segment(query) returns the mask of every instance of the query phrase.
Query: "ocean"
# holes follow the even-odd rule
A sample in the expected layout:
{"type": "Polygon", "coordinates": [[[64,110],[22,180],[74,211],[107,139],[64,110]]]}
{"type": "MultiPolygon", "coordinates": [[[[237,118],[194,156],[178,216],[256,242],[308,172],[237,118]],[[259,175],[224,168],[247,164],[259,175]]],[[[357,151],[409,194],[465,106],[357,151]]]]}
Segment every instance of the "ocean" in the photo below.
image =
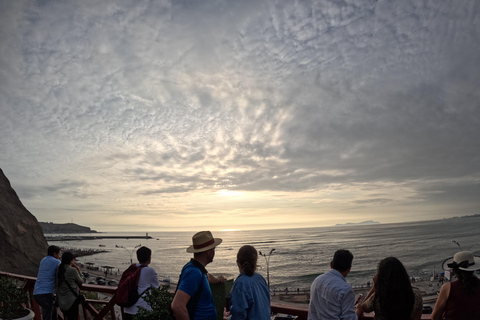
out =
{"type": "MultiPolygon", "coordinates": [[[[388,256],[395,256],[403,262],[410,276],[419,279],[430,279],[433,273],[440,274],[442,262],[453,255],[458,251],[470,249],[475,255],[480,255],[480,216],[429,221],[390,224],[358,225],[296,229],[287,229],[255,231],[233,231],[213,232],[214,236],[223,239],[223,243],[217,247],[214,261],[206,267],[209,272],[216,275],[221,274],[228,278],[234,278],[238,273],[236,262],[236,254],[241,245],[250,244],[263,253],[268,253],[275,248],[269,260],[269,276],[271,287],[280,291],[286,287],[292,290],[309,288],[311,283],[318,275],[328,271],[333,254],[338,249],[348,249],[353,253],[354,257],[351,273],[347,277],[347,281],[355,287],[365,285],[375,273],[378,262],[388,256]]],[[[92,262],[96,266],[112,266],[114,271],[121,272],[127,268],[131,258],[135,263],[136,257],[134,252],[136,245],[148,246],[152,251],[152,267],[157,271],[160,280],[169,279],[176,284],[182,267],[193,256],[184,250],[191,244],[191,238],[194,232],[147,232],[154,239],[104,239],[62,242],[50,240],[49,244],[54,244],[65,248],[104,249],[108,252],[77,258],[82,263],[92,262]]],[[[126,236],[143,236],[147,233],[117,232],[85,235],[126,236]]],[[[267,279],[266,259],[261,255],[258,261],[259,267],[258,272],[267,279]]]]}

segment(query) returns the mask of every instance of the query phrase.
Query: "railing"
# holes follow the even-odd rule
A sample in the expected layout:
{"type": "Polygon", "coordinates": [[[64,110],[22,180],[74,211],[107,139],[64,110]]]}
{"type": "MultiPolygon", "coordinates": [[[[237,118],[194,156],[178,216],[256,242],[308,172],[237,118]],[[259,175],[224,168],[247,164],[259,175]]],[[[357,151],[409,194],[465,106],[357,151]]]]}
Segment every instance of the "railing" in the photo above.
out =
{"type": "MultiPolygon", "coordinates": [[[[84,291],[102,293],[112,297],[108,300],[101,300],[87,299],[85,304],[83,307],[83,313],[85,316],[85,320],[102,320],[109,314],[111,320],[116,320],[115,308],[116,300],[115,295],[116,287],[87,284],[82,284],[81,289],[84,291]],[[93,307],[96,305],[102,306],[100,311],[93,307]]],[[[0,277],[9,276],[19,280],[25,283],[24,289],[28,292],[29,297],[29,301],[25,307],[32,309],[35,314],[35,320],[41,320],[41,311],[39,306],[33,298],[33,291],[36,280],[36,278],[17,274],[7,273],[0,270],[0,277]]],[[[292,307],[280,304],[272,303],[271,306],[271,311],[274,313],[281,313],[298,316],[297,320],[307,320],[308,316],[308,311],[306,308],[292,307]]],[[[370,320],[374,319],[374,313],[368,313],[370,314],[365,314],[358,320],[370,320]]],[[[431,314],[423,314],[421,320],[431,320],[431,314]]],[[[124,319],[123,308],[120,309],[121,318],[124,319]]],[[[59,316],[63,319],[63,315],[59,311],[59,316]]]]}
{"type": "MultiPolygon", "coordinates": [[[[295,320],[307,320],[308,316],[308,310],[305,308],[298,308],[283,305],[274,303],[271,304],[271,309],[272,313],[280,313],[298,316],[299,317],[295,320]]],[[[358,319],[361,320],[373,320],[374,318],[374,313],[372,312],[370,313],[365,313],[358,319]]],[[[422,314],[421,320],[431,320],[431,314],[422,314]]]]}
{"type": "MultiPolygon", "coordinates": [[[[112,296],[109,300],[105,300],[87,299],[85,304],[83,306],[83,313],[85,317],[85,320],[102,320],[109,314],[111,320],[116,320],[115,307],[116,302],[115,295],[116,287],[87,284],[82,284],[80,288],[84,291],[100,293],[112,296]],[[101,306],[101,310],[97,310],[94,306],[101,306]]],[[[37,278],[0,271],[0,277],[9,276],[25,283],[24,288],[27,292],[29,297],[27,305],[24,307],[31,309],[35,314],[35,320],[41,320],[41,311],[39,306],[33,297],[33,292],[36,279],[37,278]]],[[[59,316],[62,320],[64,319],[63,315],[60,310],[59,316]]],[[[120,312],[123,320],[123,307],[120,312]]]]}

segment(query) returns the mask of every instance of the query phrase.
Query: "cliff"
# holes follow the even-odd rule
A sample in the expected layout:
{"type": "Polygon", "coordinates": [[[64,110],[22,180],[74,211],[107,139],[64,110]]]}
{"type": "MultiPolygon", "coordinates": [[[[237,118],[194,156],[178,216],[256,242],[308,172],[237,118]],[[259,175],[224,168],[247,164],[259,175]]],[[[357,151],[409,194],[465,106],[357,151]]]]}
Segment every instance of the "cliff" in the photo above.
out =
{"type": "Polygon", "coordinates": [[[46,254],[48,245],[41,228],[36,218],[24,207],[9,181],[0,168],[0,269],[2,271],[33,276],[37,276],[38,267],[41,260],[46,254]]]}

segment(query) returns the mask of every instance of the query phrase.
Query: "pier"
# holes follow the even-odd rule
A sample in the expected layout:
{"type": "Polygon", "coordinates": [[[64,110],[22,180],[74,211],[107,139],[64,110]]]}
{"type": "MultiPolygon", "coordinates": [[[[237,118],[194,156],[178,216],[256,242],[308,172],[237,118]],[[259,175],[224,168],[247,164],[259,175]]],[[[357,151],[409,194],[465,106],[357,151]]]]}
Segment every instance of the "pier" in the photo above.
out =
{"type": "Polygon", "coordinates": [[[88,240],[110,239],[152,239],[152,237],[147,234],[144,236],[104,236],[100,235],[90,236],[69,236],[64,236],[66,235],[58,236],[45,236],[46,240],[49,241],[57,241],[88,240]]]}

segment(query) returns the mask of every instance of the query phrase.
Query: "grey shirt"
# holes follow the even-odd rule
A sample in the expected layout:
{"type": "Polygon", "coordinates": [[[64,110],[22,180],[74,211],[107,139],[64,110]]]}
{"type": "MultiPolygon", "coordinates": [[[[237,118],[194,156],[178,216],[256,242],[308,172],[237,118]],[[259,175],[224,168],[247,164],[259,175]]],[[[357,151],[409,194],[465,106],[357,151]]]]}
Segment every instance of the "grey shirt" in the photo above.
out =
{"type": "Polygon", "coordinates": [[[76,297],[72,291],[69,288],[65,282],[68,282],[69,286],[78,294],[80,292],[79,287],[83,282],[83,280],[76,269],[68,265],[64,265],[65,271],[65,281],[58,285],[58,269],[56,278],[57,282],[57,293],[58,301],[60,309],[65,311],[71,308],[76,299],[76,297]]]}

